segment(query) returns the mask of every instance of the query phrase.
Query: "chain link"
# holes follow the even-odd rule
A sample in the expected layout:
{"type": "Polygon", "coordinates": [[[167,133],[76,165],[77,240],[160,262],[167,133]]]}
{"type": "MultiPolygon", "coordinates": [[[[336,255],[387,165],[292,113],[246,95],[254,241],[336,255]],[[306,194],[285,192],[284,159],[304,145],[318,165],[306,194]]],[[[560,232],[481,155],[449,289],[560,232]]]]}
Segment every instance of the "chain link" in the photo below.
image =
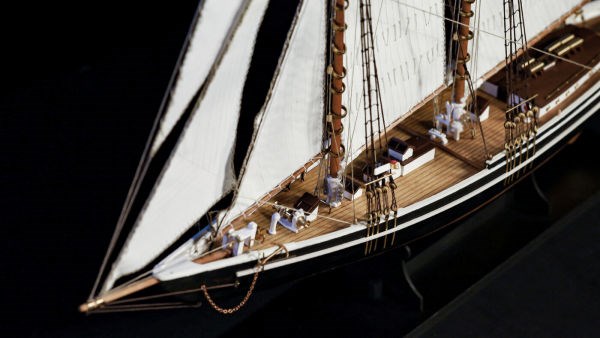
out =
{"type": "Polygon", "coordinates": [[[223,308],[216,304],[209,294],[206,285],[202,285],[201,289],[206,299],[213,309],[222,314],[232,314],[236,312],[242,308],[246,304],[253,292],[260,272],[262,271],[262,264],[259,269],[255,273],[254,275],[248,291],[245,296],[239,304],[231,308],[223,308]]]}
{"type": "Polygon", "coordinates": [[[242,308],[247,302],[251,296],[257,283],[258,277],[261,271],[263,271],[264,267],[268,262],[272,258],[284,251],[286,258],[289,257],[289,252],[287,248],[282,244],[278,244],[279,248],[270,255],[262,260],[258,260],[256,267],[256,272],[255,272],[251,283],[247,293],[239,304],[231,308],[223,308],[218,305],[215,302],[209,294],[207,286],[204,284],[199,288],[203,293],[206,299],[213,309],[222,314],[232,314],[236,312],[242,308]]]}

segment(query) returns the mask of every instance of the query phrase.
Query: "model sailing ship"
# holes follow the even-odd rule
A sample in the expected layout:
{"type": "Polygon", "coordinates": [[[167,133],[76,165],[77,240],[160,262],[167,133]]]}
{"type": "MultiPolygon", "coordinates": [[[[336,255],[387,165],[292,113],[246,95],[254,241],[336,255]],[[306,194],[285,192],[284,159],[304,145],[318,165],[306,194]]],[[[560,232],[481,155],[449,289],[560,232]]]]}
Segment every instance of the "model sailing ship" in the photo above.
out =
{"type": "Polygon", "coordinates": [[[88,301],[79,308],[83,312],[166,308],[206,302],[221,313],[233,313],[249,300],[257,281],[290,279],[389,250],[428,234],[463,217],[494,198],[542,164],[574,136],[579,126],[599,109],[599,85],[600,36],[584,25],[565,25],[565,20],[581,21],[583,1],[567,0],[547,6],[542,0],[499,0],[482,2],[473,0],[338,0],[300,0],[268,91],[253,124],[240,124],[242,96],[261,23],[269,4],[269,0],[201,1],[176,72],[139,167],[98,278],[88,301]],[[239,143],[243,133],[252,135],[249,145],[239,143]],[[244,158],[240,168],[233,166],[233,155],[244,158]],[[220,301],[238,297],[229,308],[220,301]],[[148,179],[153,170],[161,174],[148,179]]]}

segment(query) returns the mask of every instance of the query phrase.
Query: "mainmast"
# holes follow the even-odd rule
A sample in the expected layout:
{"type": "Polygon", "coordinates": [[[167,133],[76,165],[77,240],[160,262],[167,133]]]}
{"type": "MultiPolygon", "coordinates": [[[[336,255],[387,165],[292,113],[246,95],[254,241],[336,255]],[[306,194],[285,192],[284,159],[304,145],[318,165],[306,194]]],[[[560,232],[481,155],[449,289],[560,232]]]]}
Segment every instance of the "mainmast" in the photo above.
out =
{"type": "MultiPolygon", "coordinates": [[[[468,51],[469,40],[472,40],[474,35],[469,26],[471,19],[474,14],[471,7],[475,0],[460,0],[460,8],[457,14],[455,9],[454,16],[460,21],[455,21],[457,28],[457,33],[453,35],[453,40],[456,41],[456,61],[454,69],[453,90],[453,95],[450,102],[446,102],[445,113],[435,114],[435,128],[431,135],[445,140],[445,136],[442,131],[445,126],[446,133],[456,141],[460,140],[461,133],[465,130],[467,120],[471,120],[471,129],[474,136],[474,132],[472,118],[477,112],[474,111],[469,114],[466,109],[466,103],[465,88],[469,86],[469,92],[473,91],[470,76],[465,64],[471,60],[468,51]]],[[[476,97],[471,97],[472,102],[476,101],[476,97]]]]}
{"type": "Polygon", "coordinates": [[[330,104],[329,111],[327,115],[327,130],[330,142],[329,153],[328,201],[331,206],[335,207],[340,204],[343,189],[339,175],[341,167],[341,160],[344,155],[345,149],[341,137],[343,130],[342,118],[346,115],[347,110],[342,104],[342,94],[345,90],[345,85],[342,79],[346,76],[346,71],[343,60],[346,49],[344,41],[344,33],[347,27],[345,20],[345,12],[348,2],[344,0],[334,0],[333,5],[333,10],[334,14],[331,21],[332,37],[331,47],[332,57],[332,63],[328,68],[328,72],[331,78],[330,97],[330,104]]]}
{"type": "Polygon", "coordinates": [[[468,43],[473,37],[473,33],[469,28],[470,20],[474,13],[471,8],[471,7],[475,0],[461,0],[461,8],[459,12],[460,22],[458,30],[458,52],[455,77],[453,102],[458,103],[465,97],[465,86],[466,78],[468,75],[466,69],[466,63],[470,61],[470,56],[468,52],[468,43]]]}

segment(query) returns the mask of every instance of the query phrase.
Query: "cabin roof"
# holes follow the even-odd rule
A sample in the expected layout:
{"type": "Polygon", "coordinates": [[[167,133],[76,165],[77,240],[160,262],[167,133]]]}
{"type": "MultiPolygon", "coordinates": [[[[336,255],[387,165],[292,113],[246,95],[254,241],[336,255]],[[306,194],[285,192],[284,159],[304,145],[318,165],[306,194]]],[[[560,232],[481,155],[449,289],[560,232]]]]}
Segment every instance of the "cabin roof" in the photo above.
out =
{"type": "Polygon", "coordinates": [[[318,197],[308,192],[304,192],[304,193],[298,201],[294,204],[294,208],[297,209],[302,209],[306,212],[311,212],[315,210],[319,203],[319,201],[318,197]]]}
{"type": "Polygon", "coordinates": [[[392,137],[390,141],[388,143],[388,148],[402,154],[405,154],[409,147],[408,143],[398,138],[394,137],[392,137]]]}

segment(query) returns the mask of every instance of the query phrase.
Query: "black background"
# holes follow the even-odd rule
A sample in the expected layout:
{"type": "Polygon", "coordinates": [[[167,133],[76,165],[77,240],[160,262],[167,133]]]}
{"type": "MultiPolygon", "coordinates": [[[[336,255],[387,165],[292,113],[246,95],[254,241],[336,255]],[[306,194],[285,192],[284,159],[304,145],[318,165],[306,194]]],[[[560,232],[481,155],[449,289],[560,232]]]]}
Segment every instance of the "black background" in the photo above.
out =
{"type": "MultiPolygon", "coordinates": [[[[219,317],[204,309],[92,316],[79,315],[76,308],[88,296],[149,133],[197,5],[196,1],[142,2],[103,1],[95,3],[23,3],[2,11],[1,30],[0,153],[0,230],[2,328],[13,336],[47,335],[58,336],[210,336],[235,326],[233,333],[263,335],[302,335],[320,333],[330,335],[399,335],[425,318],[416,311],[414,299],[401,283],[402,277],[397,267],[398,255],[394,254],[276,290],[271,294],[259,293],[248,310],[237,317],[219,317]],[[279,321],[275,331],[268,331],[270,318],[279,321]],[[279,293],[286,295],[274,303],[268,301],[279,293]]],[[[598,166],[588,163],[573,169],[581,157],[596,149],[599,120],[595,117],[592,135],[583,138],[584,147],[561,154],[539,175],[542,186],[553,196],[562,197],[552,206],[553,219],[558,217],[598,189],[598,166]]],[[[462,257],[462,272],[489,271],[462,257]]],[[[515,250],[544,227],[540,226],[520,239],[510,250],[515,250]]],[[[497,248],[488,247],[490,257],[497,248]]],[[[508,236],[502,243],[514,243],[508,236]]]]}
{"type": "Polygon", "coordinates": [[[4,292],[2,303],[3,322],[25,334],[64,327],[85,317],[76,313],[76,309],[91,288],[140,157],[197,5],[197,1],[153,2],[102,1],[98,2],[20,2],[11,8],[2,10],[2,31],[0,113],[2,230],[2,271],[0,279],[4,292]]]}

